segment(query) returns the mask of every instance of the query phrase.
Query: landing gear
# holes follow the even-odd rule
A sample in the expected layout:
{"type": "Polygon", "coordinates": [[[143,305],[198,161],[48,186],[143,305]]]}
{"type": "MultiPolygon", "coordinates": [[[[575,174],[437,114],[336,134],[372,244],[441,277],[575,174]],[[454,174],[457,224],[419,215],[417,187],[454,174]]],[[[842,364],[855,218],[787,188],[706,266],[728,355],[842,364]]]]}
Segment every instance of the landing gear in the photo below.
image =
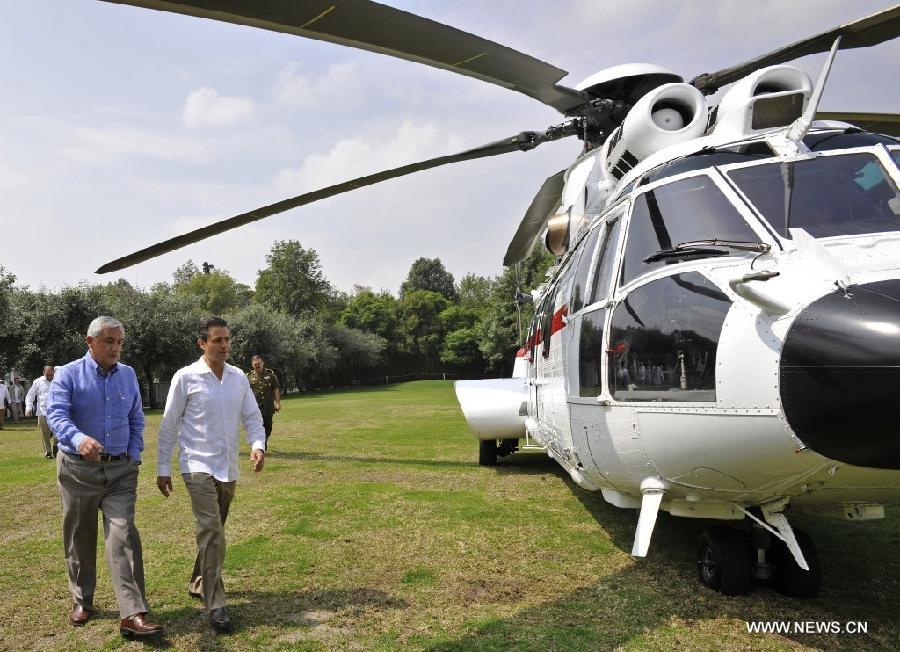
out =
{"type": "Polygon", "coordinates": [[[809,567],[808,571],[799,567],[785,544],[780,541],[773,542],[772,553],[774,568],[771,583],[773,589],[787,596],[801,598],[813,598],[817,596],[821,588],[822,576],[821,566],[814,546],[809,536],[801,530],[794,529],[794,534],[809,567]]]}
{"type": "Polygon", "coordinates": [[[479,440],[479,466],[496,466],[497,460],[497,441],[492,439],[490,440],[479,440]]]}
{"type": "Polygon", "coordinates": [[[504,457],[518,450],[518,439],[501,439],[498,446],[498,440],[479,440],[479,465],[484,466],[496,466],[498,457],[504,457]]]}
{"type": "Polygon", "coordinates": [[[707,587],[727,595],[741,595],[749,592],[754,579],[761,582],[767,581],[773,589],[789,597],[804,598],[815,598],[821,589],[822,570],[815,548],[809,536],[801,530],[793,529],[793,533],[809,568],[808,572],[799,566],[785,543],[761,527],[754,525],[749,532],[724,525],[716,525],[703,532],[698,551],[698,572],[701,582],[707,587]]]}
{"type": "Polygon", "coordinates": [[[727,595],[742,595],[748,593],[751,587],[751,564],[749,548],[742,532],[727,526],[713,526],[702,533],[698,553],[698,571],[701,582],[706,586],[727,595]]]}

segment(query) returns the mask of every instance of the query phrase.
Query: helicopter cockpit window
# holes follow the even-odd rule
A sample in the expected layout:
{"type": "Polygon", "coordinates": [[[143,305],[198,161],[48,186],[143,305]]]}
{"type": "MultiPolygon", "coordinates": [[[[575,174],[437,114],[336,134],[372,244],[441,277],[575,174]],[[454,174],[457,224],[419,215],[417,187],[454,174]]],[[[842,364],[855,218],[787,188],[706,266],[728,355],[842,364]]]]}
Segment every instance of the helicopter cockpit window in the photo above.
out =
{"type": "Polygon", "coordinates": [[[897,140],[888,136],[877,134],[850,130],[835,132],[813,132],[804,137],[803,141],[811,151],[819,151],[865,147],[880,144],[888,146],[898,144],[897,140]]]}
{"type": "Polygon", "coordinates": [[[602,241],[597,264],[593,280],[590,304],[608,298],[611,278],[614,271],[614,264],[620,238],[622,220],[618,219],[608,225],[602,241]]]}
{"type": "Polygon", "coordinates": [[[594,229],[586,238],[586,242],[582,248],[581,255],[576,269],[570,303],[570,313],[573,314],[582,308],[585,304],[586,285],[590,269],[596,242],[602,227],[594,229]]]}
{"type": "Polygon", "coordinates": [[[696,271],[655,280],[634,290],[614,310],[610,328],[608,355],[608,381],[610,394],[618,401],[712,402],[716,400],[715,383],[716,350],[725,317],[731,304],[727,296],[709,280],[696,271]]]}
{"type": "Polygon", "coordinates": [[[582,316],[579,343],[579,397],[595,397],[601,394],[601,366],[603,354],[603,330],[606,310],[600,309],[587,312],[582,316]]]}
{"type": "Polygon", "coordinates": [[[540,329],[542,344],[542,356],[545,358],[549,356],[551,337],[553,333],[554,312],[554,308],[556,301],[556,292],[553,292],[548,298],[543,305],[543,311],[540,318],[540,329]]]}
{"type": "Polygon", "coordinates": [[[711,239],[736,242],[758,242],[759,238],[709,176],[700,175],[679,180],[640,194],[636,197],[628,230],[621,284],[625,284],[642,274],[665,265],[703,257],[735,253],[727,250],[716,251],[700,247],[692,247],[681,251],[677,254],[658,256],[654,254],[671,252],[678,244],[711,239]]]}
{"type": "Polygon", "coordinates": [[[765,141],[755,141],[737,146],[725,147],[712,150],[702,150],[695,153],[662,165],[650,171],[643,176],[642,184],[648,184],[690,171],[704,169],[714,166],[746,162],[772,157],[776,154],[765,141]]]}
{"type": "Polygon", "coordinates": [[[900,230],[900,192],[878,158],[869,153],[855,153],[833,156],[821,156],[807,160],[766,164],[745,167],[728,171],[729,175],[761,213],[783,237],[790,238],[789,228],[801,227],[815,237],[868,234],[900,230]]]}

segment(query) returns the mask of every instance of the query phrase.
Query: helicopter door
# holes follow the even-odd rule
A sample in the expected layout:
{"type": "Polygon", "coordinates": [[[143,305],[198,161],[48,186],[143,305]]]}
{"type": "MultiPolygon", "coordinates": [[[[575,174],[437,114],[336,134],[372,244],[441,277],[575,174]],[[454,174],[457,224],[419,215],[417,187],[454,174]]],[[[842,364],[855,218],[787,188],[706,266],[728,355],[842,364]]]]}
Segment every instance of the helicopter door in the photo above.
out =
{"type": "MultiPolygon", "coordinates": [[[[620,243],[623,208],[605,220],[603,225],[595,231],[599,234],[597,249],[585,278],[590,280],[590,286],[585,287],[584,308],[580,309],[572,324],[569,364],[569,396],[571,427],[574,446],[586,476],[600,486],[613,487],[610,476],[604,472],[615,458],[609,438],[609,408],[602,405],[605,356],[604,333],[608,310],[606,305],[620,243]]],[[[582,270],[576,271],[576,285],[582,270]]]]}

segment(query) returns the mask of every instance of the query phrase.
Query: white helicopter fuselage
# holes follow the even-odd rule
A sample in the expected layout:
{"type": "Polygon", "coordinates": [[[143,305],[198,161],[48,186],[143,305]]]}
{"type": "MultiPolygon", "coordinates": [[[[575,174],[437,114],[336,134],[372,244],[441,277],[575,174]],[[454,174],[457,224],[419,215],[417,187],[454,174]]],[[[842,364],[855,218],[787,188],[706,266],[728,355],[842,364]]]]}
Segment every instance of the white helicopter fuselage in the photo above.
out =
{"type": "MultiPolygon", "coordinates": [[[[816,152],[784,141],[784,128],[748,128],[760,82],[782,81],[775,98],[797,93],[807,100],[812,87],[801,71],[778,65],[735,87],[721,102],[717,126],[707,127],[706,110],[685,117],[682,138],[654,153],[652,143],[623,167],[620,163],[631,152],[627,136],[613,134],[603,147],[586,153],[569,168],[558,215],[569,215],[570,244],[535,295],[536,316],[525,345],[523,377],[506,380],[507,403],[483,394],[478,407],[478,381],[456,383],[461,405],[477,438],[502,439],[524,435],[541,446],[585,489],[602,491],[605,500],[619,507],[642,509],[633,555],[645,555],[658,508],[684,518],[743,519],[754,506],[768,506],[779,515],[786,505],[855,520],[883,517],[885,503],[900,502],[900,465],[859,465],[829,454],[834,447],[854,447],[858,433],[846,432],[847,442],[828,440],[825,454],[795,430],[797,411],[814,411],[808,396],[785,410],[785,382],[800,383],[787,359],[796,353],[810,307],[837,292],[852,298],[853,287],[900,280],[900,231],[885,230],[814,238],[801,227],[782,232],[762,210],[760,197],[770,197],[790,215],[794,180],[808,161],[826,167],[857,161],[878,167],[895,190],[900,184],[896,161],[900,147],[879,143],[816,152]],[[701,238],[760,243],[764,250],[740,250],[640,262],[655,251],[638,249],[649,233],[663,252],[677,243],[664,206],[692,210],[692,194],[716,199],[672,221],[714,225],[715,214],[730,214],[743,238],[697,226],[688,241],[701,238]],[[779,185],[753,189],[762,163],[779,185]],[[487,416],[503,412],[508,430],[485,428],[487,416]],[[517,423],[516,396],[526,404],[517,423]],[[683,163],[709,155],[710,163],[683,163]]],[[[647,115],[670,88],[694,101],[686,84],[669,84],[642,100],[647,115]]],[[[900,311],[893,322],[862,323],[888,337],[900,331],[900,311]]],[[[812,136],[843,135],[848,126],[818,123],[812,136]]],[[[621,129],[626,132],[639,105],[632,110],[621,129]]],[[[890,203],[895,217],[900,213],[897,198],[890,203]]]]}

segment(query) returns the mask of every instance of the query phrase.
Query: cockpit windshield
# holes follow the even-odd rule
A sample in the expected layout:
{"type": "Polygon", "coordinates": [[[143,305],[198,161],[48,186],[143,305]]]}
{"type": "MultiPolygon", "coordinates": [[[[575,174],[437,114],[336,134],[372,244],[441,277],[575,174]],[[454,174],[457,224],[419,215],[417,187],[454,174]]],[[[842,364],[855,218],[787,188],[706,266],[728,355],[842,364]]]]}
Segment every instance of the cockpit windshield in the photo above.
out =
{"type": "Polygon", "coordinates": [[[782,237],[791,238],[788,228],[803,228],[814,237],[869,234],[900,230],[900,191],[876,155],[866,152],[832,156],[823,156],[801,161],[768,163],[734,169],[726,172],[782,237]]]}

